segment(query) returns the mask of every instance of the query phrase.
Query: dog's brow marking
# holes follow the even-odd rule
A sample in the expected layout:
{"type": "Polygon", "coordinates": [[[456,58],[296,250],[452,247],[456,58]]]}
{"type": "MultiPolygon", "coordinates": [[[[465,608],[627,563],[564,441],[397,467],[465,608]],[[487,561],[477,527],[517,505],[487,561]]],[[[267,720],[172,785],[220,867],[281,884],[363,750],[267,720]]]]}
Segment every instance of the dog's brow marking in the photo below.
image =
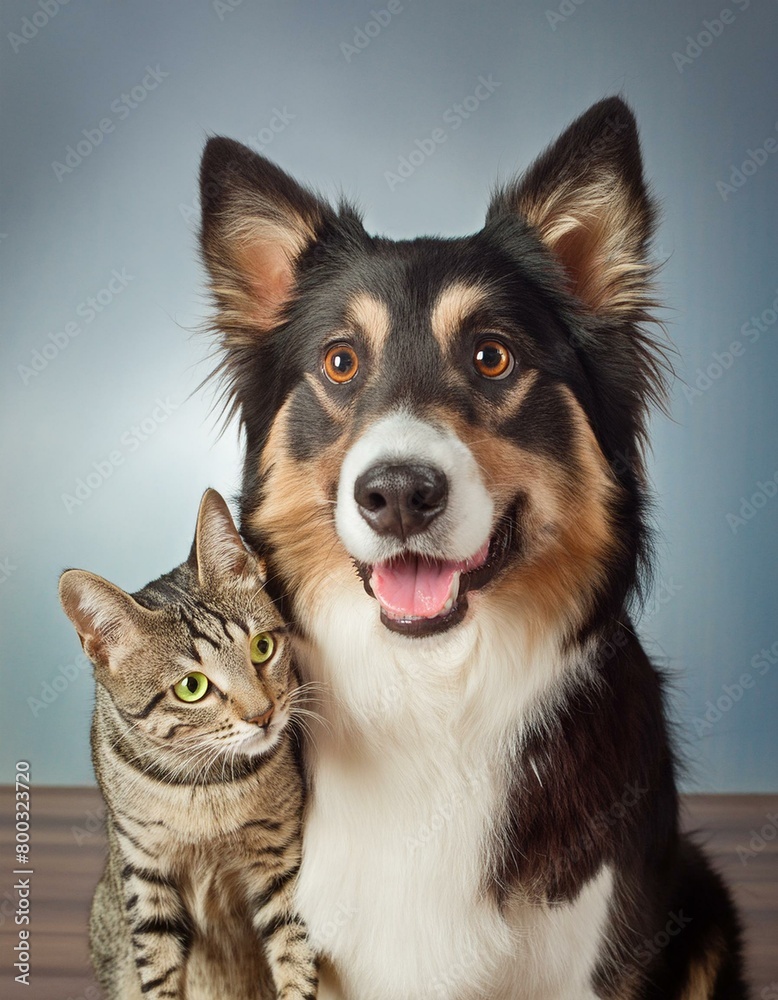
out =
{"type": "Polygon", "coordinates": [[[459,282],[447,287],[439,296],[432,309],[431,321],[432,331],[441,348],[445,351],[453,340],[465,319],[483,303],[487,296],[487,291],[483,286],[459,282]]]}
{"type": "Polygon", "coordinates": [[[354,296],[350,301],[347,312],[347,317],[366,337],[376,356],[380,354],[389,335],[391,326],[389,310],[386,304],[371,294],[363,292],[354,296]]]}
{"type": "Polygon", "coordinates": [[[520,376],[516,384],[507,394],[505,400],[493,407],[494,418],[500,422],[516,415],[522,406],[527,395],[531,390],[539,377],[539,373],[535,368],[520,376]]]}
{"type": "Polygon", "coordinates": [[[292,403],[292,399],[290,395],[278,411],[273,421],[259,460],[259,470],[260,476],[267,475],[279,457],[286,454],[285,440],[288,422],[288,416],[292,403]]]}
{"type": "Polygon", "coordinates": [[[313,391],[317,401],[329,418],[339,425],[343,424],[343,413],[333,402],[315,375],[307,371],[304,375],[307,383],[313,391]]]}
{"type": "Polygon", "coordinates": [[[590,424],[577,400],[569,387],[562,385],[559,390],[565,398],[577,433],[578,440],[579,462],[586,470],[588,480],[593,484],[599,482],[606,502],[611,500],[610,491],[617,488],[617,482],[612,468],[605,457],[600,447],[590,424]]]}

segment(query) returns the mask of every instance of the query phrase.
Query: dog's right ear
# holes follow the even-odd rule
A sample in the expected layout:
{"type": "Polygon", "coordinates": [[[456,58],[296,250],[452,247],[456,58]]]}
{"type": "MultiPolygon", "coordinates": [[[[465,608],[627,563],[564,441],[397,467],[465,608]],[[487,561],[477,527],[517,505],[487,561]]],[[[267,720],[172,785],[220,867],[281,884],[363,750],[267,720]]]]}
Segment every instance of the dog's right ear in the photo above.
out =
{"type": "Polygon", "coordinates": [[[215,324],[234,347],[276,326],[294,290],[295,264],[302,252],[314,241],[332,212],[326,205],[272,163],[240,143],[223,137],[214,137],[207,142],[201,163],[200,188],[202,213],[201,248],[218,311],[215,324]]]}

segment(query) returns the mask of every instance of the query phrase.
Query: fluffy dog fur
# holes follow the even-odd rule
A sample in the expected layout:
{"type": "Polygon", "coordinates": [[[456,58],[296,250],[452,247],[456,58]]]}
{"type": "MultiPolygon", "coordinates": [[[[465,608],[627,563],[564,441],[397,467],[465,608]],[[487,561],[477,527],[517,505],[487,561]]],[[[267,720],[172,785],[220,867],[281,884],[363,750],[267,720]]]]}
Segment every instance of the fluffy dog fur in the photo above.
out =
{"type": "Polygon", "coordinates": [[[243,532],[267,559],[299,635],[304,679],[319,683],[322,724],[309,748],[310,789],[298,903],[324,959],[322,995],[359,1000],[655,998],[736,1000],[746,995],[740,968],[737,918],[722,884],[698,849],[679,834],[674,756],[664,717],[662,682],[635,636],[628,611],[647,563],[646,486],[642,454],[647,408],[663,396],[663,355],[648,331],[653,307],[649,250],[656,210],[645,185],[635,119],[621,99],[608,99],[588,110],[516,181],[495,192],[482,231],[466,238],[395,241],[368,235],[353,207],[333,208],[263,158],[227,138],[210,139],[202,162],[202,251],[210,279],[230,405],[241,421],[247,446],[241,504],[243,532]],[[397,499],[396,472],[444,483],[434,504],[425,485],[393,521],[377,521],[386,497],[397,499]],[[363,499],[359,483],[388,469],[390,478],[363,499]]]}

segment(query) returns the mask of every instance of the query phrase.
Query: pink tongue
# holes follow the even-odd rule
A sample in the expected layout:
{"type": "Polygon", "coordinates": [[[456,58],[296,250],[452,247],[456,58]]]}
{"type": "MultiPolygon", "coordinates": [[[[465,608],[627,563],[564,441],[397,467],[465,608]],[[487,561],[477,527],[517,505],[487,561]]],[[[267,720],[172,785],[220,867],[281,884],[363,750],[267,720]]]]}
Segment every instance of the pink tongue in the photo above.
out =
{"type": "Polygon", "coordinates": [[[469,571],[483,564],[488,556],[489,546],[487,541],[474,556],[461,562],[439,561],[429,561],[411,555],[374,566],[370,582],[372,591],[386,613],[392,618],[433,618],[442,614],[449,596],[457,597],[458,584],[455,580],[455,574],[469,571]]]}
{"type": "Polygon", "coordinates": [[[384,609],[393,618],[432,618],[441,614],[451,591],[455,574],[464,564],[445,562],[428,562],[413,556],[374,566],[370,584],[374,594],[384,609]]]}

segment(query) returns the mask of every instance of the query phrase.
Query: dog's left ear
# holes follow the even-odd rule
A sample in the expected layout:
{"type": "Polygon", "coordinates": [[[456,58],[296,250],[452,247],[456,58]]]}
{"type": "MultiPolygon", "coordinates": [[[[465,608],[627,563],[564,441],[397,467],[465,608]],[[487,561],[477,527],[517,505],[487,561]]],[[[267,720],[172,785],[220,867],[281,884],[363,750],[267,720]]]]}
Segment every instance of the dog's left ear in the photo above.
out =
{"type": "Polygon", "coordinates": [[[636,321],[644,320],[648,285],[652,269],[647,260],[648,247],[655,225],[656,210],[645,186],[638,135],[634,115],[620,98],[610,98],[597,103],[573,123],[517,181],[498,192],[491,203],[487,222],[511,212],[523,216],[534,228],[565,269],[571,291],[593,312],[609,318],[636,321]]]}
{"type": "Polygon", "coordinates": [[[277,325],[294,290],[296,263],[303,252],[314,240],[332,214],[330,208],[271,162],[240,143],[227,138],[215,137],[208,140],[201,163],[200,186],[202,214],[201,247],[218,310],[215,324],[222,332],[229,346],[239,347],[277,325]]]}

